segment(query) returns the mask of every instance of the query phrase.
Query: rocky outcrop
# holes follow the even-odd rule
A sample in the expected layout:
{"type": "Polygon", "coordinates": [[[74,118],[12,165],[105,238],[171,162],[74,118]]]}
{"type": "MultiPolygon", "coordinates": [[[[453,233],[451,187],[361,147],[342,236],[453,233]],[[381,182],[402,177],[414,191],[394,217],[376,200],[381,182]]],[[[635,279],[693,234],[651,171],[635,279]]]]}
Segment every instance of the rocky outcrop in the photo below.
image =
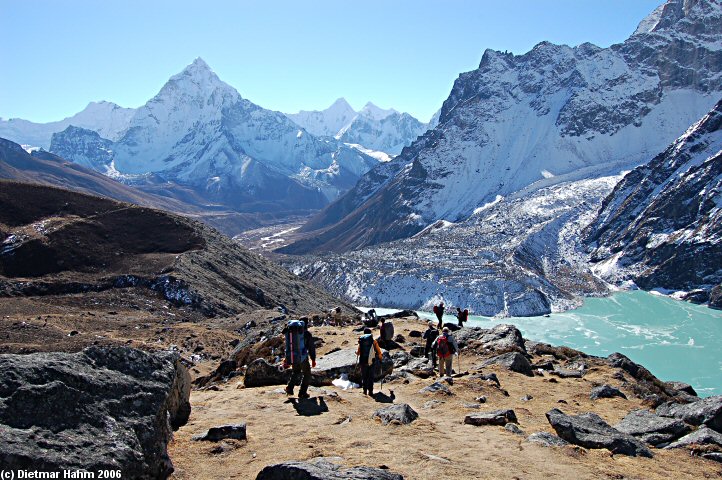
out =
{"type": "Polygon", "coordinates": [[[316,461],[314,462],[287,462],[264,467],[256,476],[256,480],[403,480],[403,476],[383,469],[368,467],[356,467],[344,469],[338,465],[325,461],[316,461]]]}
{"type": "MultiPolygon", "coordinates": [[[[355,383],[361,383],[361,372],[355,350],[349,349],[344,349],[326,355],[317,359],[317,366],[313,370],[314,385],[330,385],[332,381],[338,378],[343,374],[347,374],[349,379],[355,383]]],[[[377,381],[392,372],[394,367],[394,363],[387,350],[382,350],[382,356],[381,367],[376,367],[374,373],[374,380],[377,381]]]]}
{"type": "Polygon", "coordinates": [[[207,441],[216,442],[227,439],[242,440],[246,440],[246,423],[235,424],[212,427],[204,433],[192,437],[192,440],[199,441],[207,441]]]}
{"type": "Polygon", "coordinates": [[[675,418],[679,419],[691,425],[705,425],[718,432],[722,432],[722,396],[719,395],[705,398],[689,404],[668,403],[661,405],[657,408],[656,413],[661,416],[675,418]]]}
{"type": "Polygon", "coordinates": [[[514,411],[510,409],[504,410],[496,410],[484,413],[478,413],[466,415],[463,423],[476,426],[484,426],[489,425],[504,426],[509,423],[517,423],[517,418],[514,411]]]}
{"type": "Polygon", "coordinates": [[[264,359],[260,358],[255,360],[248,365],[246,371],[244,378],[244,386],[249,388],[267,386],[287,384],[291,375],[291,370],[287,370],[279,371],[278,367],[271,364],[264,359]]]}
{"type": "Polygon", "coordinates": [[[621,422],[613,427],[619,431],[633,436],[648,444],[656,446],[663,445],[673,441],[688,433],[691,429],[685,423],[679,420],[666,418],[657,415],[647,410],[632,410],[621,422]]]}
{"type": "Polygon", "coordinates": [[[620,391],[619,389],[605,384],[598,387],[593,388],[590,394],[590,399],[595,400],[605,398],[612,398],[617,397],[625,399],[627,398],[625,394],[620,391]]]}
{"type": "Polygon", "coordinates": [[[527,441],[534,443],[540,444],[547,447],[561,447],[569,445],[569,442],[559,437],[548,432],[538,432],[532,434],[527,437],[527,441]]]}
{"type": "Polygon", "coordinates": [[[481,366],[499,365],[511,371],[523,374],[529,376],[533,376],[532,366],[528,359],[525,356],[518,352],[509,352],[491,358],[485,361],[481,366]]]}
{"type": "Polygon", "coordinates": [[[0,464],[7,469],[27,469],[47,471],[81,469],[93,472],[100,470],[121,470],[123,478],[151,479],[166,478],[174,470],[166,449],[172,434],[172,428],[185,424],[190,413],[190,376],[176,354],[168,352],[148,353],[126,347],[90,347],[79,353],[43,353],[24,355],[0,355],[0,443],[0,464]]]}
{"type": "Polygon", "coordinates": [[[665,447],[669,449],[687,447],[693,446],[712,445],[719,447],[722,447],[722,434],[707,427],[703,426],[697,430],[685,436],[665,447]]]}
{"type": "Polygon", "coordinates": [[[379,409],[373,413],[372,418],[378,418],[384,426],[390,423],[400,425],[409,424],[418,418],[418,413],[407,404],[397,404],[379,409]]]}
{"type": "Polygon", "coordinates": [[[574,416],[565,414],[557,408],[546,413],[548,421],[561,438],[571,443],[587,448],[605,448],[616,454],[635,456],[653,457],[651,451],[638,440],[630,435],[620,432],[609,425],[595,413],[586,413],[574,416]]]}
{"type": "Polygon", "coordinates": [[[501,353],[505,352],[514,351],[526,353],[525,342],[520,331],[514,325],[504,324],[499,324],[490,329],[485,329],[478,327],[465,328],[454,334],[460,348],[468,347],[476,350],[481,353],[490,352],[497,352],[501,353]]]}

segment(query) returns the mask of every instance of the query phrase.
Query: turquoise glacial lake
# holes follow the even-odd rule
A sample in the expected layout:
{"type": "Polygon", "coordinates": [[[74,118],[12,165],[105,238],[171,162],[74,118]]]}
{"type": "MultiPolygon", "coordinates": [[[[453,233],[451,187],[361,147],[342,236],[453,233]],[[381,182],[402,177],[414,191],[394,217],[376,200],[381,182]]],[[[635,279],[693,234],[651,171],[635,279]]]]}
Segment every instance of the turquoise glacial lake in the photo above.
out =
{"type": "MultiPolygon", "coordinates": [[[[700,396],[722,395],[722,311],[715,310],[643,291],[619,292],[607,298],[588,298],[582,307],[574,310],[537,317],[492,318],[479,316],[470,316],[467,326],[478,326],[486,328],[502,323],[511,323],[517,326],[527,339],[571,347],[592,355],[606,356],[614,352],[622,353],[634,361],[643,365],[663,381],[677,380],[691,384],[700,396]]],[[[418,312],[421,318],[435,319],[434,313],[418,312]]],[[[455,316],[445,315],[445,321],[456,322],[455,316]]],[[[377,309],[377,313],[382,314],[397,310],[377,309]]]]}

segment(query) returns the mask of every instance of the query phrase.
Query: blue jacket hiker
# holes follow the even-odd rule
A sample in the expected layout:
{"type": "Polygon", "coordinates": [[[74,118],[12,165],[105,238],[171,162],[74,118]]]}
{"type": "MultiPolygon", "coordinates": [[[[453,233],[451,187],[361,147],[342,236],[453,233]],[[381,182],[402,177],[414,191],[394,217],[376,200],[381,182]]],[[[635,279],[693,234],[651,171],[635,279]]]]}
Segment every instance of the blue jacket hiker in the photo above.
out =
{"type": "Polygon", "coordinates": [[[298,396],[300,398],[310,398],[307,392],[311,377],[311,368],[316,366],[316,354],[314,340],[307,328],[307,323],[303,320],[291,320],[284,329],[283,333],[285,337],[285,352],[284,365],[292,367],[292,374],[286,389],[287,395],[293,395],[294,386],[299,383],[299,377],[302,376],[301,384],[298,396]],[[309,357],[311,361],[309,364],[309,357]]]}

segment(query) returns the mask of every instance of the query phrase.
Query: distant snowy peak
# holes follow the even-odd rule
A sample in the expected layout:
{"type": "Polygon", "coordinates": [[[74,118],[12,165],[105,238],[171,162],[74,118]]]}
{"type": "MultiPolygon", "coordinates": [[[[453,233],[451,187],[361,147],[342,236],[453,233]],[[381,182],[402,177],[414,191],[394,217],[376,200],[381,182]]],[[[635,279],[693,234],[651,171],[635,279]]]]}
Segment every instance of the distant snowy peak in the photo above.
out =
{"type": "Polygon", "coordinates": [[[338,98],[331,106],[324,110],[318,111],[300,111],[294,114],[286,114],[290,119],[310,133],[317,136],[335,136],[342,128],[350,123],[357,114],[344,98],[338,98]]]}
{"type": "Polygon", "coordinates": [[[358,113],[362,116],[369,118],[376,121],[380,121],[394,114],[399,114],[399,112],[392,108],[388,109],[383,109],[377,106],[371,102],[367,102],[364,106],[358,113]]]}
{"type": "MultiPolygon", "coordinates": [[[[662,31],[669,28],[682,29],[685,28],[678,23],[683,22],[695,22],[703,17],[716,16],[720,16],[720,4],[719,0],[669,0],[657,8],[641,22],[635,31],[633,35],[646,34],[662,31]]],[[[719,36],[719,31],[709,31],[708,34],[719,36]]],[[[697,31],[698,34],[703,32],[697,31]]]]}
{"type": "Polygon", "coordinates": [[[50,147],[52,135],[65,129],[71,125],[95,131],[101,136],[113,140],[118,140],[127,129],[135,110],[131,108],[123,108],[112,102],[101,101],[99,102],[90,102],[85,109],[74,115],[59,121],[46,123],[36,123],[21,119],[0,120],[0,136],[9,140],[46,149],[50,147]]]}

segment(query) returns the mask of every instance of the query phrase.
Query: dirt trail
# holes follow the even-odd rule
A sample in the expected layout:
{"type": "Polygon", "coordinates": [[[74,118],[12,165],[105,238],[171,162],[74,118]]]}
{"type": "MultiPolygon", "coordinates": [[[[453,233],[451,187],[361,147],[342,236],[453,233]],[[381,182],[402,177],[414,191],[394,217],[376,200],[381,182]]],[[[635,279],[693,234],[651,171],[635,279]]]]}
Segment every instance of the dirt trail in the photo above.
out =
{"type": "MultiPolygon", "coordinates": [[[[549,448],[533,444],[501,427],[477,427],[461,424],[465,414],[505,408],[513,408],[526,435],[540,431],[553,432],[545,417],[546,412],[556,407],[570,414],[594,411],[612,425],[631,410],[642,406],[630,391],[625,391],[630,400],[618,399],[589,400],[590,389],[599,383],[620,384],[612,376],[613,368],[595,368],[581,379],[560,379],[553,384],[548,376],[527,377],[498,368],[485,368],[484,373],[495,372],[508,396],[500,390],[463,376],[454,380],[451,397],[422,395],[419,390],[435,379],[416,379],[407,384],[400,383],[384,384],[383,393],[387,396],[394,394],[394,403],[409,403],[419,414],[419,419],[409,425],[382,425],[371,418],[372,413],[385,405],[363,395],[358,389],[344,391],[336,387],[311,388],[311,398],[302,408],[288,400],[281,387],[243,388],[239,377],[219,386],[219,390],[193,391],[191,397],[193,409],[189,423],[179,430],[169,448],[176,470],[173,479],[253,479],[265,465],[288,460],[304,460],[316,457],[340,457],[334,460],[345,465],[385,466],[409,479],[466,478],[527,479],[543,478],[604,479],[721,478],[721,466],[714,462],[690,457],[686,451],[654,450],[654,459],[613,456],[606,450],[587,450],[573,447],[549,448]],[[247,422],[249,441],[212,443],[191,441],[190,437],[214,425],[247,422]],[[476,409],[463,406],[481,395],[487,396],[487,403],[476,409]],[[431,399],[443,402],[432,408],[427,404],[431,399]],[[526,394],[534,398],[527,401],[521,400],[526,394]]],[[[355,343],[356,336],[349,327],[337,330],[331,327],[319,327],[312,331],[325,342],[319,351],[320,355],[336,347],[347,348],[355,343]]],[[[395,320],[396,330],[408,338],[409,329],[423,329],[421,322],[395,320]]],[[[480,362],[474,357],[464,356],[463,367],[469,370],[480,362]]]]}

